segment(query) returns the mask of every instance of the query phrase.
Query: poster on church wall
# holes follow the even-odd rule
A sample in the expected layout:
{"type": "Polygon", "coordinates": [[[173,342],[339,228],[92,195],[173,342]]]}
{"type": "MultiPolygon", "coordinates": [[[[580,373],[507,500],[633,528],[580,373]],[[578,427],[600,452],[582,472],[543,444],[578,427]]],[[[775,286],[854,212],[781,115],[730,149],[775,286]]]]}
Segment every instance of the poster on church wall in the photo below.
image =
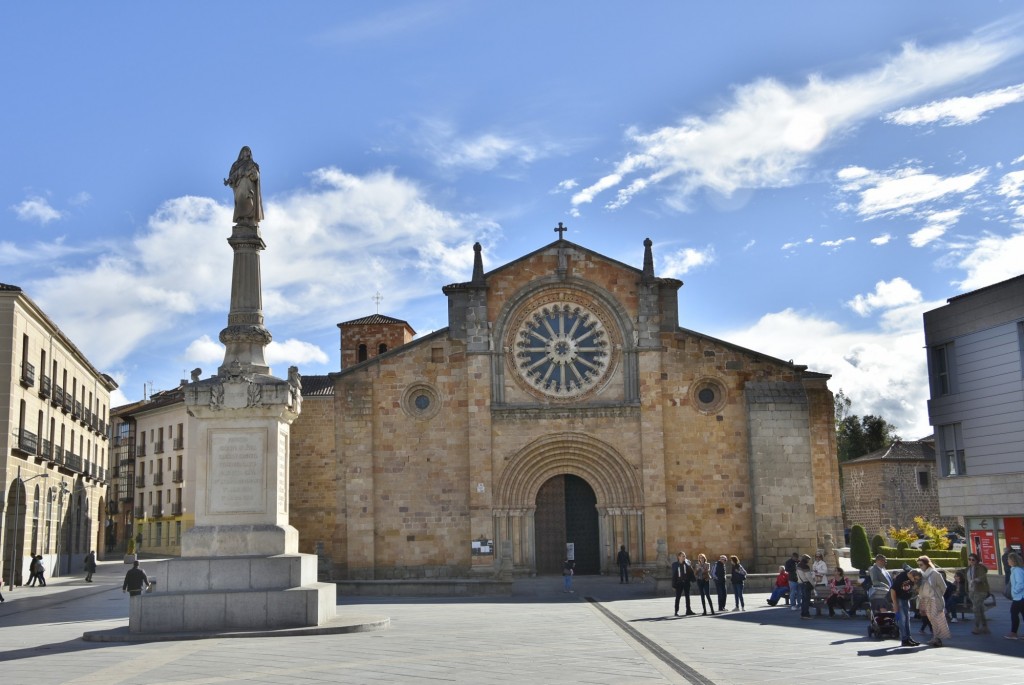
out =
{"type": "Polygon", "coordinates": [[[566,544],[566,558],[569,560],[575,561],[575,544],[571,542],[566,544]]]}
{"type": "Polygon", "coordinates": [[[493,540],[483,539],[471,541],[471,556],[480,556],[493,555],[493,540]]]}

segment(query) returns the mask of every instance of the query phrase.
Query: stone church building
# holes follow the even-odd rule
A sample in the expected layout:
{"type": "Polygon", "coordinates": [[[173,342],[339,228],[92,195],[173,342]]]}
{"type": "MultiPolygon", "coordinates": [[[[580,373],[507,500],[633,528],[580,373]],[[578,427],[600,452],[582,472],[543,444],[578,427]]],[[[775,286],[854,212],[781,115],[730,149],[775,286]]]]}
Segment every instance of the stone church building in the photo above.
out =
{"type": "Polygon", "coordinates": [[[336,579],[462,577],[558,573],[571,542],[579,573],[614,572],[616,551],[625,545],[635,566],[667,565],[674,552],[739,555],[750,570],[771,571],[794,551],[811,552],[842,531],[832,396],[825,375],[679,326],[679,280],[655,276],[651,241],[644,241],[640,270],[563,239],[485,273],[478,243],[471,280],[446,286],[449,326],[416,339],[407,322],[379,315],[340,324],[342,369],[333,375],[303,378],[303,411],[291,429],[291,524],[299,529],[303,552],[321,552],[336,579]]]}

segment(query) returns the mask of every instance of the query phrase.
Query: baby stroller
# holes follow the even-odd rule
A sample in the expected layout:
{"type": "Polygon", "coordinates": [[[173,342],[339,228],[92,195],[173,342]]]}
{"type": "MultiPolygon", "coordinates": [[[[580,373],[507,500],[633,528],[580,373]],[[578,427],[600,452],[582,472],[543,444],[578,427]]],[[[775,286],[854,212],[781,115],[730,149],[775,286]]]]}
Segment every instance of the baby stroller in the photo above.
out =
{"type": "Polygon", "coordinates": [[[869,621],[867,631],[868,637],[880,640],[888,638],[900,639],[899,627],[896,621],[896,614],[890,611],[882,610],[877,611],[873,610],[869,610],[869,621]]]}

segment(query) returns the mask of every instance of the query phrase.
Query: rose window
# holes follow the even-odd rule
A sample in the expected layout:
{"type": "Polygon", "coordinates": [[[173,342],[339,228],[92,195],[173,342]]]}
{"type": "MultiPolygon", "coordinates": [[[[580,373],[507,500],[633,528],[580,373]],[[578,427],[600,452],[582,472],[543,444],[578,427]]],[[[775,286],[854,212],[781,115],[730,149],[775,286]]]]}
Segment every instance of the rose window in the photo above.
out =
{"type": "Polygon", "coordinates": [[[600,320],[590,312],[575,304],[552,304],[540,308],[527,317],[517,333],[515,344],[515,364],[521,376],[534,388],[547,395],[555,397],[574,397],[590,390],[605,374],[608,368],[609,352],[608,336],[600,320]]]}

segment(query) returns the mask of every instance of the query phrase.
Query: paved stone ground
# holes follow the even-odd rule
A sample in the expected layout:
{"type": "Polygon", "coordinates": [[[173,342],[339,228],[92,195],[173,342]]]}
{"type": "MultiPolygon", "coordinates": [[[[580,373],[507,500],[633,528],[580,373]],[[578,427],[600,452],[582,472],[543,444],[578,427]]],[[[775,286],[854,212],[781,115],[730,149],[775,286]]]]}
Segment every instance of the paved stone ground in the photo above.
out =
{"type": "Polygon", "coordinates": [[[62,683],[203,685],[226,683],[363,683],[582,683],[615,684],[696,683],[717,685],[809,681],[817,683],[992,683],[1018,680],[1024,661],[1024,641],[1012,642],[999,637],[1008,630],[1008,602],[990,610],[994,636],[970,636],[970,623],[952,625],[954,637],[944,649],[903,649],[893,640],[878,642],[867,638],[865,619],[799,619],[798,612],[764,606],[764,593],[749,596],[747,612],[731,612],[714,617],[672,617],[672,598],[654,598],[651,584],[620,585],[615,578],[576,577],[576,594],[562,593],[560,577],[517,581],[513,598],[450,599],[342,598],[338,611],[391,616],[391,628],[378,632],[313,637],[221,639],[135,644],[82,642],[82,632],[126,626],[128,601],[119,588],[126,566],[103,563],[94,583],[86,584],[80,577],[54,580],[47,588],[15,588],[0,607],[0,680],[6,685],[62,683]]]}

